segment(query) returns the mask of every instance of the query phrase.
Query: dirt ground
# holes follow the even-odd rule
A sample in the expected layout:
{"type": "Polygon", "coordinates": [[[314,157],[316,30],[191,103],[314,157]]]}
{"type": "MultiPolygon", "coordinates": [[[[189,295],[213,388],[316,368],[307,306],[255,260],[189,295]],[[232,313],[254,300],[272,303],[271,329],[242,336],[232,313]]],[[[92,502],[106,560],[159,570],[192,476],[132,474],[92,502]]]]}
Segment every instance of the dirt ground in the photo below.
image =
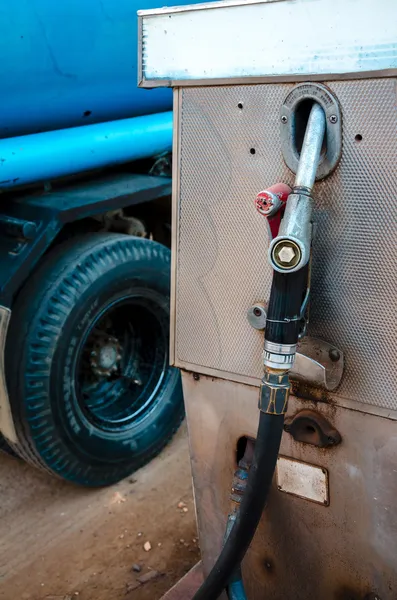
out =
{"type": "Polygon", "coordinates": [[[158,599],[199,560],[199,554],[192,494],[186,427],[184,425],[169,446],[157,458],[130,478],[110,488],[98,490],[82,489],[52,478],[21,462],[0,453],[0,600],[154,600],[158,599]],[[148,552],[143,549],[147,541],[152,546],[148,552]],[[140,584],[138,578],[150,579],[140,584]]]}

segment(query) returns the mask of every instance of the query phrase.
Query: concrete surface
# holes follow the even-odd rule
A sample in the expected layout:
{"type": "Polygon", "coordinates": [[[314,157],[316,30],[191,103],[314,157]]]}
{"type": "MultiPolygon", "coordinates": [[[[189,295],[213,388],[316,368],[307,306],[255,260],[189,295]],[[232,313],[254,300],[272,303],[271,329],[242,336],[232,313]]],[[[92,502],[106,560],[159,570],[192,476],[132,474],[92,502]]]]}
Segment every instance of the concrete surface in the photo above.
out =
{"type": "Polygon", "coordinates": [[[185,424],[160,456],[128,479],[110,488],[97,490],[86,490],[52,478],[22,462],[0,454],[0,600],[157,600],[179,580],[199,560],[186,429],[185,424]],[[145,552],[143,545],[150,541],[151,549],[145,552]],[[133,564],[141,568],[140,572],[134,571],[133,564]]]}

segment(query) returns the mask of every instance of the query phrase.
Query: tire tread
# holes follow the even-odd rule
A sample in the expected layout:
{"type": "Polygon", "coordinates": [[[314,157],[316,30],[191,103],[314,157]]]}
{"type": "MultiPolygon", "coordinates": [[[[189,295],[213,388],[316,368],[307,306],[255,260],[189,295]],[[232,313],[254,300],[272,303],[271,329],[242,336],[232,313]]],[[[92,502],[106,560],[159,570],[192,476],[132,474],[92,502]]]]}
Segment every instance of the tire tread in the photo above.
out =
{"type": "MultiPolygon", "coordinates": [[[[55,350],[63,317],[71,311],[80,289],[93,283],[100,273],[120,260],[137,262],[141,260],[156,257],[169,266],[169,250],[153,241],[112,233],[95,233],[65,242],[51,251],[21,291],[13,309],[6,349],[6,368],[11,406],[19,443],[12,446],[12,450],[33,466],[62,478],[70,478],[71,472],[75,480],[84,480],[86,467],[64,455],[58,441],[51,436],[52,426],[48,419],[50,411],[41,409],[48,393],[44,380],[49,377],[51,357],[55,350]],[[30,378],[25,403],[18,400],[22,395],[20,388],[24,374],[19,372],[19,364],[24,362],[21,358],[25,353],[29,355],[27,374],[30,378]],[[36,412],[35,418],[27,417],[27,412],[36,412]],[[58,466],[65,460],[62,469],[58,466]],[[38,450],[44,444],[45,450],[38,450]],[[18,356],[16,365],[13,358],[18,356]],[[32,344],[32,336],[37,340],[32,344]]],[[[171,439],[179,427],[184,417],[183,409],[169,435],[160,440],[135,466],[134,471],[156,456],[171,439]]],[[[121,478],[120,467],[114,467],[114,474],[108,478],[116,481],[121,478]]],[[[87,480],[84,485],[98,485],[87,480]]]]}

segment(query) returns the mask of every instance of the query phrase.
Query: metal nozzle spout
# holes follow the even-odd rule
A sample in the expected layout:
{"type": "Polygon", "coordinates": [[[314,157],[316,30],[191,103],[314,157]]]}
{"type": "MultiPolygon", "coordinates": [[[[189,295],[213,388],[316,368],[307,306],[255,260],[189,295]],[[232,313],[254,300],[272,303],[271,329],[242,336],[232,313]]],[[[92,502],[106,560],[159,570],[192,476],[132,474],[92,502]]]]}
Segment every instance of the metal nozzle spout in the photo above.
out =
{"type": "Polygon", "coordinates": [[[310,113],[303,143],[298,169],[292,194],[288,198],[284,217],[281,223],[278,235],[272,241],[269,248],[269,258],[272,268],[282,273],[298,271],[309,262],[312,232],[311,220],[312,216],[312,200],[310,194],[313,187],[320,158],[326,123],[324,111],[319,104],[314,103],[310,113]]]}
{"type": "Polygon", "coordinates": [[[325,133],[326,119],[324,111],[318,103],[314,103],[310,113],[306,129],[298,167],[295,180],[294,188],[304,188],[310,194],[314,184],[318,165],[320,160],[321,150],[325,133]]]}

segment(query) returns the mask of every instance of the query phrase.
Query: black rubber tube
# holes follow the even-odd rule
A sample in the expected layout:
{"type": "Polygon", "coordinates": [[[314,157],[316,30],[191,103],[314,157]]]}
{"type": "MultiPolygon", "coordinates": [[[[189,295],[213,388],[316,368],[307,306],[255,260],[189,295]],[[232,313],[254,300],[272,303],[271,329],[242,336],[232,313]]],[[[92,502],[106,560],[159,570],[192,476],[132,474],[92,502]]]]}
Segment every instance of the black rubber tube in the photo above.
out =
{"type": "Polygon", "coordinates": [[[265,339],[273,343],[286,344],[296,344],[302,323],[300,317],[301,306],[306,292],[308,276],[308,264],[306,266],[294,273],[280,273],[276,271],[273,272],[273,280],[267,315],[265,334],[265,339]]]}
{"type": "Polygon", "coordinates": [[[253,537],[261,517],[267,499],[275,468],[284,424],[284,415],[277,415],[260,412],[260,416],[254,457],[249,473],[247,488],[240,506],[236,521],[214,566],[207,578],[194,596],[192,600],[216,600],[228,584],[232,575],[241,563],[253,537]]]}

